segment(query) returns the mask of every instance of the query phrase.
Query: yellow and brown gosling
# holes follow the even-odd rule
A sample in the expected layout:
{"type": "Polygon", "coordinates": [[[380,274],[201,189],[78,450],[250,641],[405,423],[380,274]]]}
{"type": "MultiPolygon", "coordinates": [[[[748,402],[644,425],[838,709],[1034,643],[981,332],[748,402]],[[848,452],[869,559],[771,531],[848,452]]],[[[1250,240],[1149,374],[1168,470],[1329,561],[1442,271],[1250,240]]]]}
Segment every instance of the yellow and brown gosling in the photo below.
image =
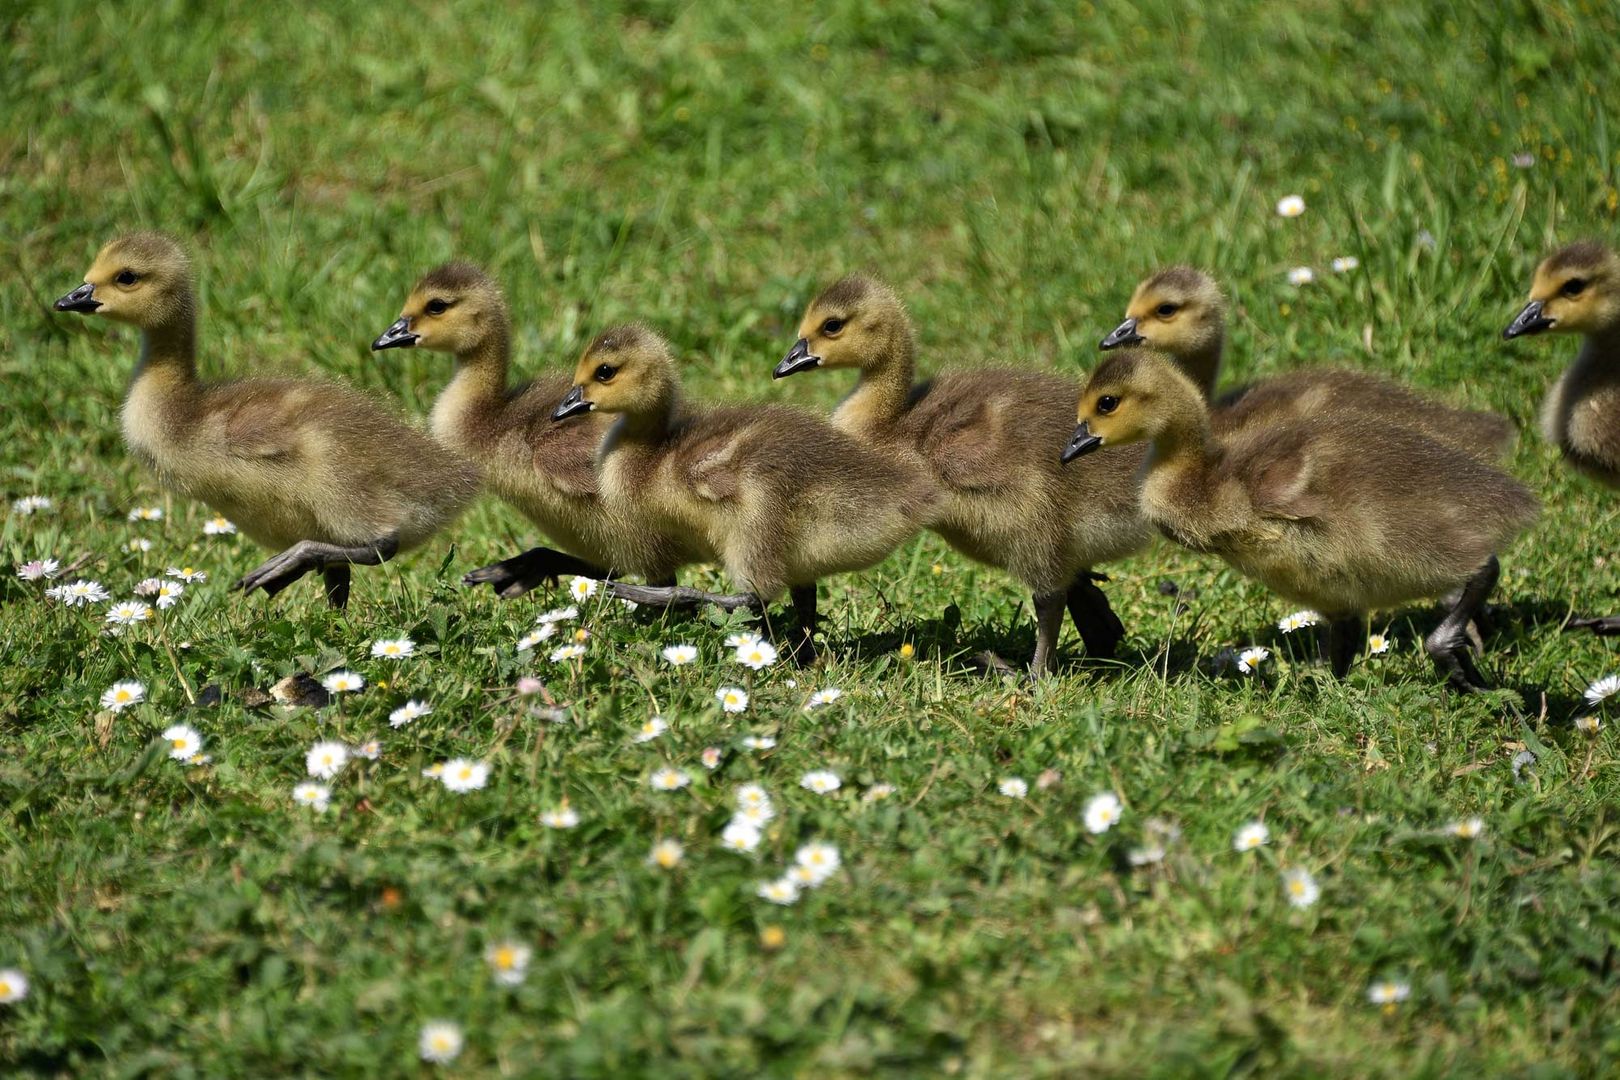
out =
{"type": "Polygon", "coordinates": [[[1038,630],[1032,669],[1041,675],[1056,668],[1056,647],[1066,606],[1090,656],[1112,657],[1125,630],[1100,589],[1093,568],[1141,550],[1153,534],[1138,512],[1136,475],[1140,451],[1102,458],[1076,469],[1062,469],[1057,458],[1073,429],[1071,404],[1080,384],[1070,377],[1036,371],[1000,368],[953,370],[916,383],[914,330],[903,303],[891,287],[858,274],[836,281],[811,302],[799,328],[799,339],[773,373],[778,378],[818,368],[853,369],[857,384],[830,417],[834,425],[865,442],[874,458],[922,464],[943,496],[929,527],[968,558],[1005,570],[1032,591],[1038,630]]]}
{"type": "Polygon", "coordinates": [[[200,382],[196,369],[196,308],[190,260],[176,240],[158,233],[135,233],[114,240],[101,249],[80,285],[56,301],[56,310],[92,314],[139,328],[143,347],[121,411],[124,438],[133,455],[155,471],[166,488],[200,500],[232,520],[250,539],[281,552],[235,583],[238,589],[274,595],[310,571],[322,571],[329,602],[341,608],[348,600],[352,565],[375,565],[425,542],[459,514],[478,491],[478,471],[361,393],[338,383],[290,378],[200,382]]]}
{"type": "Polygon", "coordinates": [[[673,583],[675,568],[693,559],[677,538],[613,515],[599,495],[595,463],[598,448],[610,421],[592,415],[568,426],[554,423],[551,416],[572,385],[571,375],[560,371],[509,387],[511,329],[507,303],[499,285],[483,270],[467,262],[451,262],[426,273],[407,298],[399,318],[372,343],[373,350],[413,347],[453,354],[455,373],[438,398],[431,415],[431,432],[442,445],[481,466],[487,486],[531,520],[561,551],[540,546],[464,575],[466,585],[489,584],[502,598],[514,598],[564,573],[604,579],[633,567],[656,583],[673,583]]]}
{"type": "Polygon", "coordinates": [[[647,522],[650,527],[690,536],[694,545],[714,553],[740,592],[717,595],[683,587],[608,586],[621,598],[654,603],[711,602],[730,609],[760,609],[787,590],[800,619],[794,654],[803,662],[813,656],[817,580],[828,575],[870,568],[916,534],[938,500],[923,470],[873,454],[868,447],[805,411],[780,406],[758,405],[701,408],[682,402],[678,369],[668,342],[642,325],[623,325],[604,331],[587,347],[576,369],[574,386],[553,415],[559,420],[597,411],[618,417],[601,446],[598,467],[602,497],[622,515],[647,522]]]}
{"type": "Polygon", "coordinates": [[[1094,371],[1081,394],[1074,437],[1062,456],[1066,461],[1105,447],[1149,443],[1141,495],[1143,514],[1169,538],[1195,551],[1211,553],[1290,600],[1323,612],[1329,621],[1329,654],[1335,674],[1344,675],[1365,637],[1365,612],[1444,594],[1460,587],[1460,595],[1424,645],[1437,667],[1459,692],[1486,687],[1473,659],[1466,628],[1489,596],[1499,574],[1496,553],[1535,521],[1539,504],[1524,486],[1484,460],[1406,427],[1385,423],[1356,410],[1333,410],[1216,433],[1199,387],[1164,355],[1134,347],[1112,355],[1094,371]]]}
{"type": "MultiPolygon", "coordinates": [[[[1611,487],[1620,487],[1620,256],[1602,243],[1588,240],[1570,244],[1547,257],[1535,271],[1528,302],[1502,333],[1505,339],[1540,333],[1579,333],[1584,340],[1573,362],[1558,379],[1543,404],[1541,424],[1545,438],[1559,449],[1567,462],[1579,472],[1611,487]]],[[[1620,633],[1620,616],[1573,619],[1569,625],[1607,635],[1620,633]]]]}

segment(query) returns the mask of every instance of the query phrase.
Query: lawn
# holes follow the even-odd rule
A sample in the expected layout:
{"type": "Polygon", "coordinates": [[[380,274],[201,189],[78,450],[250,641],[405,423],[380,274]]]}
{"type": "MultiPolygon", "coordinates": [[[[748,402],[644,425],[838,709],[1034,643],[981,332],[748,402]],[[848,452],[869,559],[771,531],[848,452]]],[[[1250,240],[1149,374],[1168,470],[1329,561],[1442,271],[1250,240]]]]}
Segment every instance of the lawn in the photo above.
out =
{"type": "Polygon", "coordinates": [[[1589,682],[1619,670],[1612,640],[1560,631],[1566,615],[1620,611],[1612,549],[1620,501],[1565,468],[1535,430],[1540,397],[1576,347],[1569,339],[1500,341],[1542,252],[1568,238],[1616,238],[1619,8],[1588,0],[1091,5],[933,0],[784,7],[723,3],[218,5],[164,0],[148,4],[11,4],[0,17],[0,373],[0,563],[0,968],[25,974],[30,993],[0,1008],[0,1070],[22,1076],[392,1075],[417,1071],[424,1023],[459,1026],[459,1075],[1602,1075],[1620,1068],[1619,770],[1609,720],[1582,700],[1589,682]],[[852,268],[884,276],[910,300],[926,367],[997,362],[1083,374],[1141,276],[1170,261],[1208,267],[1234,297],[1227,382],[1316,362],[1366,368],[1511,417],[1523,432],[1510,465],[1545,501],[1540,524],[1509,552],[1487,635],[1497,692],[1463,698],[1445,692],[1420,648],[1433,608],[1378,614],[1393,644],[1335,683],[1316,662],[1311,635],[1276,628],[1290,607],[1219,564],[1164,545],[1106,570],[1129,636],[1119,663],[1087,662],[1069,629],[1061,676],[1039,682],[976,673],[972,653],[1029,654],[1030,603],[1010,581],[923,536],[868,574],[823,582],[823,665],[743,667],[723,641],[748,620],[659,613],[560,588],[508,603],[460,586],[461,573],[538,542],[524,518],[488,499],[425,550],[357,577],[348,611],[330,612],[312,582],[269,600],[228,590],[266,555],[238,536],[206,534],[209,508],[167,496],[122,448],[116,410],[138,346],[130,331],[50,311],[110,235],[139,226],[180,235],[199,268],[204,373],[299,373],[348,379],[420,417],[451,372],[438,353],[368,350],[423,270],[454,256],[487,265],[509,292],[519,370],[570,367],[594,330],[638,317],[673,339],[693,396],[829,407],[846,388],[834,374],[770,380],[818,287],[852,268]],[[109,634],[106,603],[67,607],[10,567],[49,556],[125,601],[143,579],[186,565],[208,573],[146,622],[109,634]],[[811,842],[835,845],[841,867],[786,907],[755,894],[811,842]],[[366,682],[322,708],[256,704],[281,679],[345,671],[366,682]],[[313,743],[375,741],[330,778],[326,809],[294,803],[313,743]],[[745,784],[763,785],[776,810],[754,852],[727,851],[721,838],[745,784]],[[422,771],[456,757],[489,766],[483,786],[458,792],[422,771]],[[485,956],[505,942],[531,950],[518,985],[502,985],[485,956]],[[171,761],[162,732],[180,723],[200,734],[208,763],[171,761]],[[556,639],[519,651],[541,612],[573,603],[556,639]],[[1105,792],[1121,800],[1118,824],[1090,832],[1087,804],[1105,792]],[[101,697],[129,679],[145,700],[114,712],[101,697]],[[1295,907],[1283,883],[1303,870],[1320,895],[1295,907]],[[584,656],[552,663],[549,649],[583,628],[584,656]],[[1244,676],[1234,652],[1257,644],[1272,655],[1244,676]],[[1238,830],[1259,820],[1269,842],[1235,851],[1238,830]],[[402,637],[414,655],[374,658],[372,642],[402,637]],[[389,715],[412,698],[432,711],[395,728],[389,715]],[[719,688],[747,690],[746,711],[722,711],[719,688]],[[672,867],[648,859],[660,840],[684,845],[672,867]],[[800,783],[822,769],[842,779],[830,793],[800,783]],[[687,787],[655,789],[663,768],[684,770],[687,787]],[[654,714],[669,730],[635,741],[654,714]]]}

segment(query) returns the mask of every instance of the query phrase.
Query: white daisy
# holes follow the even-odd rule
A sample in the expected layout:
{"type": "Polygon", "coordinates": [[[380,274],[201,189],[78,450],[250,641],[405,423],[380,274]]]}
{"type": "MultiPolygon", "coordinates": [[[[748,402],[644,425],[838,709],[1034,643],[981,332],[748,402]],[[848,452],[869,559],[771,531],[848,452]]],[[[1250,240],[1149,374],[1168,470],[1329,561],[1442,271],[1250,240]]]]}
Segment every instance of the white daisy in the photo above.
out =
{"type": "Polygon", "coordinates": [[[16,574],[21,580],[28,581],[48,580],[55,577],[59,571],[60,565],[57,559],[48,558],[32,560],[17,565],[16,574]]]}
{"type": "Polygon", "coordinates": [[[1131,866],[1142,866],[1160,863],[1166,856],[1167,852],[1162,844],[1153,843],[1130,849],[1127,853],[1127,858],[1131,866]]]}
{"type": "Polygon", "coordinates": [[[558,829],[570,829],[576,827],[580,821],[580,816],[575,810],[568,806],[562,806],[543,812],[540,818],[542,824],[549,828],[558,829]]]}
{"type": "Polygon", "coordinates": [[[881,801],[893,795],[896,789],[891,783],[877,783],[868,788],[862,797],[862,801],[869,803],[881,801]]]}
{"type": "Polygon", "coordinates": [[[762,641],[760,635],[749,630],[728,635],[724,640],[725,646],[740,650],[762,641]]]}
{"type": "Polygon", "coordinates": [[[379,639],[374,641],[371,646],[371,656],[375,658],[394,659],[400,659],[412,656],[414,652],[415,643],[407,637],[392,639],[379,639]]]}
{"type": "Polygon", "coordinates": [[[293,790],[293,799],[298,805],[310,807],[317,812],[324,812],[329,808],[330,791],[328,787],[311,782],[304,782],[295,786],[293,790]]]}
{"type": "Polygon", "coordinates": [[[411,699],[401,706],[393,710],[389,715],[390,727],[399,728],[431,713],[431,706],[426,703],[411,699]]]}
{"type": "Polygon", "coordinates": [[[1317,625],[1320,620],[1320,614],[1314,611],[1306,609],[1294,612],[1284,616],[1278,621],[1277,626],[1282,633],[1289,633],[1317,625]]]}
{"type": "Polygon", "coordinates": [[[1369,636],[1367,650],[1369,655],[1382,655],[1388,653],[1391,647],[1391,640],[1384,633],[1374,633],[1369,636]]]}
{"type": "Polygon", "coordinates": [[[811,887],[817,887],[834,875],[841,865],[841,857],[837,848],[833,845],[821,842],[813,842],[802,846],[795,852],[795,864],[809,872],[811,887]]]}
{"type": "Polygon", "coordinates": [[[1269,650],[1263,647],[1255,646],[1243,650],[1239,655],[1238,670],[1243,673],[1248,674],[1253,673],[1263,661],[1269,658],[1270,654],[1269,650]]]}
{"type": "Polygon", "coordinates": [[[444,762],[437,762],[421,770],[421,776],[424,778],[437,780],[441,778],[444,770],[444,762]]]}
{"type": "Polygon", "coordinates": [[[737,805],[742,808],[756,807],[763,806],[767,807],[771,805],[771,799],[763,787],[757,784],[751,783],[740,787],[736,794],[737,805]]]}
{"type": "Polygon", "coordinates": [[[491,970],[494,981],[499,985],[509,987],[521,985],[525,978],[532,956],[532,948],[521,943],[502,942],[492,944],[485,950],[485,959],[491,970]]]}
{"type": "Polygon", "coordinates": [[[50,511],[54,505],[50,498],[38,495],[30,495],[15,500],[12,504],[13,512],[20,515],[30,515],[50,511]]]}
{"type": "Polygon", "coordinates": [[[633,612],[639,609],[640,605],[639,602],[626,598],[620,598],[619,602],[623,609],[629,612],[633,612]]]}
{"type": "Polygon", "coordinates": [[[1232,843],[1235,851],[1243,853],[1252,850],[1269,843],[1269,829],[1263,822],[1255,821],[1241,826],[1234,834],[1232,843]]]}
{"type": "Polygon", "coordinates": [[[560,647],[552,651],[549,658],[553,663],[570,661],[583,657],[586,651],[585,646],[580,644],[568,644],[560,647]]]}
{"type": "Polygon", "coordinates": [[[381,747],[380,741],[373,739],[362,742],[353,748],[354,756],[373,761],[380,759],[381,747]]]}
{"type": "Polygon", "coordinates": [[[830,704],[843,696],[843,691],[836,687],[829,687],[814,692],[809,698],[805,707],[807,711],[830,704]]]}
{"type": "Polygon", "coordinates": [[[215,536],[220,535],[232,535],[238,531],[236,525],[222,515],[217,515],[205,521],[203,528],[205,535],[215,536]]]}
{"type": "Polygon", "coordinates": [[[1354,256],[1342,256],[1333,259],[1331,263],[1332,270],[1336,273],[1346,273],[1354,270],[1359,267],[1359,259],[1354,256]]]}
{"type": "Polygon", "coordinates": [[[774,737],[750,735],[744,737],[741,741],[742,746],[747,749],[756,750],[768,750],[773,748],[777,745],[777,741],[774,737]]]}
{"type": "Polygon", "coordinates": [[[633,738],[633,742],[644,743],[656,738],[668,730],[668,723],[660,716],[653,716],[644,723],[633,738]]]}
{"type": "Polygon", "coordinates": [[[1586,690],[1584,695],[1587,702],[1594,705],[1598,704],[1617,693],[1620,693],[1620,675],[1607,675],[1592,682],[1586,690]]]}
{"type": "Polygon", "coordinates": [[[168,567],[165,572],[167,576],[189,584],[207,582],[208,576],[206,571],[195,569],[189,566],[181,567],[168,567]]]}
{"type": "Polygon", "coordinates": [[[1279,200],[1276,206],[1277,214],[1285,218],[1296,218],[1302,215],[1306,208],[1304,199],[1300,195],[1290,194],[1279,200]]]}
{"type": "Polygon", "coordinates": [[[685,852],[682,843],[673,839],[663,839],[655,843],[649,852],[648,863],[658,868],[667,870],[672,869],[683,861],[685,852]]]}
{"type": "Polygon", "coordinates": [[[594,596],[598,590],[599,584],[596,580],[579,576],[575,576],[571,581],[569,587],[570,594],[578,601],[583,601],[594,596]]]}
{"type": "Polygon", "coordinates": [[[664,791],[674,791],[688,786],[691,781],[690,775],[682,770],[671,768],[663,768],[652,773],[649,779],[649,783],[655,790],[664,791]]]}
{"type": "Polygon", "coordinates": [[[999,781],[998,790],[1004,796],[1016,799],[1024,799],[1028,793],[1028,783],[1020,777],[1009,777],[999,781]]]}
{"type": "Polygon", "coordinates": [[[195,729],[183,724],[176,724],[165,730],[162,734],[163,739],[170,745],[169,755],[172,760],[187,761],[201,753],[202,745],[202,737],[195,729]]]}
{"type": "Polygon", "coordinates": [[[536,624],[543,626],[550,626],[560,622],[578,618],[579,610],[577,606],[570,605],[562,608],[551,609],[537,617],[536,624]]]}
{"type": "Polygon", "coordinates": [[[574,642],[580,644],[584,644],[590,640],[591,634],[589,630],[583,627],[579,627],[574,630],[571,637],[574,642]]]}
{"type": "Polygon", "coordinates": [[[760,883],[755,890],[759,897],[772,903],[784,906],[792,905],[799,899],[800,885],[790,877],[785,876],[774,880],[760,883]]]}
{"type": "Polygon", "coordinates": [[[713,770],[721,763],[722,749],[717,746],[710,746],[703,749],[700,755],[701,764],[707,769],[713,770]]]}
{"type": "Polygon", "coordinates": [[[152,521],[159,521],[164,517],[162,507],[134,507],[127,513],[127,520],[131,522],[152,521]]]}
{"type": "Polygon", "coordinates": [[[1485,827],[1483,820],[1477,816],[1456,821],[1447,826],[1447,830],[1451,835],[1463,839],[1471,840],[1476,839],[1483,834],[1485,827]]]}
{"type": "Polygon", "coordinates": [[[666,647],[662,651],[663,659],[673,666],[683,666],[696,660],[698,656],[697,648],[689,644],[678,644],[666,647]]]}
{"type": "Polygon", "coordinates": [[[1390,1006],[1406,1001],[1410,995],[1410,985],[1404,981],[1384,979],[1371,984],[1368,990],[1368,999],[1371,1004],[1390,1006]]]}
{"type": "Polygon", "coordinates": [[[1122,815],[1122,805],[1117,795],[1111,792],[1105,792],[1094,796],[1087,803],[1084,812],[1084,823],[1087,830],[1093,834],[1105,833],[1119,821],[1122,815]]]}
{"type": "Polygon", "coordinates": [[[752,852],[757,848],[762,838],[761,830],[749,822],[733,818],[726,826],[721,835],[721,844],[729,850],[745,853],[752,852]]]}
{"type": "Polygon", "coordinates": [[[164,583],[162,579],[153,577],[144,579],[137,583],[132,590],[136,596],[145,597],[156,594],[164,583]]]}
{"type": "Polygon", "coordinates": [[[1287,273],[1287,280],[1291,285],[1300,286],[1312,283],[1315,279],[1313,270],[1307,266],[1301,266],[1290,269],[1287,273]]]}
{"type": "Polygon", "coordinates": [[[103,708],[118,712],[144,701],[146,690],[142,683],[133,680],[116,682],[101,695],[100,701],[103,708]]]}
{"type": "Polygon", "coordinates": [[[309,775],[318,779],[330,779],[338,774],[346,764],[349,758],[349,749],[344,743],[333,741],[317,741],[306,754],[306,769],[309,775]]]}
{"type": "Polygon", "coordinates": [[[325,676],[322,680],[323,687],[331,694],[354,692],[361,690],[365,685],[365,679],[357,673],[345,670],[341,670],[325,676]]]}
{"type": "Polygon", "coordinates": [[[26,976],[21,971],[14,969],[0,969],[0,1004],[6,1005],[13,1004],[25,999],[28,995],[30,990],[30,983],[26,976]]]}
{"type": "Polygon", "coordinates": [[[532,676],[522,676],[517,681],[515,685],[516,692],[522,696],[532,696],[539,693],[544,687],[542,681],[532,676]]]}
{"type": "Polygon", "coordinates": [[[1596,714],[1577,717],[1574,722],[1575,728],[1583,734],[1596,735],[1601,728],[1601,720],[1596,714]]]}
{"type": "Polygon", "coordinates": [[[486,785],[489,773],[489,767],[487,763],[460,758],[455,758],[445,762],[440,778],[445,787],[452,792],[461,793],[482,789],[486,785]]]}
{"type": "Polygon", "coordinates": [[[740,807],[735,814],[733,820],[742,821],[761,829],[776,817],[776,812],[771,804],[767,803],[762,805],[740,807]]]}
{"type": "Polygon", "coordinates": [[[725,713],[741,713],[747,709],[749,701],[749,696],[745,690],[735,687],[722,687],[716,691],[716,697],[725,713]]]}
{"type": "Polygon", "coordinates": [[[775,662],[778,656],[777,650],[771,643],[761,640],[756,640],[736,648],[736,661],[753,670],[760,670],[775,662]]]}
{"type": "Polygon", "coordinates": [[[136,537],[128,540],[125,545],[126,550],[137,553],[145,553],[150,552],[153,548],[153,543],[150,539],[142,537],[136,537]]]}
{"type": "Polygon", "coordinates": [[[1288,902],[1292,906],[1299,909],[1310,908],[1320,896],[1320,887],[1308,870],[1296,867],[1285,870],[1282,874],[1283,889],[1288,902]]]}
{"type": "Polygon", "coordinates": [[[173,607],[184,593],[185,585],[174,581],[159,580],[154,591],[155,603],[158,608],[166,610],[173,607]]]}
{"type": "Polygon", "coordinates": [[[143,602],[135,600],[129,600],[115,604],[109,608],[105,616],[106,622],[119,626],[128,626],[147,621],[151,616],[151,607],[143,602]]]}
{"type": "Polygon", "coordinates": [[[516,647],[519,652],[528,651],[555,634],[556,630],[553,625],[545,624],[527,633],[519,639],[516,647]]]}
{"type": "Polygon", "coordinates": [[[448,1021],[435,1020],[425,1023],[420,1032],[418,1048],[422,1060],[437,1064],[446,1064],[455,1060],[460,1054],[464,1046],[464,1038],[460,1027],[448,1021]]]}
{"type": "Polygon", "coordinates": [[[841,786],[841,780],[834,772],[826,770],[815,770],[804,774],[800,781],[800,786],[818,794],[827,794],[838,790],[841,786]]]}

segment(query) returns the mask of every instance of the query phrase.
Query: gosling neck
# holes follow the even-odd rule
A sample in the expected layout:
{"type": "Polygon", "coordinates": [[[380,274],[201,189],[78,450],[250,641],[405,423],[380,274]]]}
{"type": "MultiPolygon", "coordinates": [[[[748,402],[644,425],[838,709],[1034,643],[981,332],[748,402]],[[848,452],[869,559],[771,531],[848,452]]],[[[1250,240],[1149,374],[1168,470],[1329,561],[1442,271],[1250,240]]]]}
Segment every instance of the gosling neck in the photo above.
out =
{"type": "Polygon", "coordinates": [[[1176,364],[1201,390],[1206,401],[1212,399],[1219,378],[1224,348],[1224,329],[1218,329],[1204,346],[1176,357],[1176,364]]]}
{"type": "Polygon", "coordinates": [[[1149,472],[1161,469],[1200,470],[1207,468],[1215,455],[1208,410],[1203,401],[1197,397],[1189,384],[1169,395],[1163,406],[1161,425],[1152,437],[1145,467],[1149,472]]]}
{"type": "Polygon", "coordinates": [[[682,403],[679,387],[671,383],[661,387],[644,407],[621,414],[614,427],[616,444],[631,443],[644,446],[654,445],[665,441],[674,430],[682,403]]]}
{"type": "Polygon", "coordinates": [[[905,410],[915,375],[915,341],[908,329],[894,335],[863,364],[855,387],[833,413],[833,422],[846,429],[869,430],[892,422],[905,410]]]}
{"type": "Polygon", "coordinates": [[[430,420],[431,428],[442,441],[459,442],[470,438],[469,431],[476,419],[498,410],[504,402],[510,361],[510,333],[508,323],[504,319],[472,349],[456,354],[454,375],[435,403],[430,420]]]}
{"type": "Polygon", "coordinates": [[[145,381],[158,381],[167,384],[183,385],[195,382],[196,362],[196,319],[193,299],[189,291],[178,298],[171,314],[158,324],[141,327],[142,349],[132,377],[132,384],[145,381]]]}
{"type": "Polygon", "coordinates": [[[1577,360],[1591,367],[1620,375],[1620,322],[1585,335],[1577,360]]]}

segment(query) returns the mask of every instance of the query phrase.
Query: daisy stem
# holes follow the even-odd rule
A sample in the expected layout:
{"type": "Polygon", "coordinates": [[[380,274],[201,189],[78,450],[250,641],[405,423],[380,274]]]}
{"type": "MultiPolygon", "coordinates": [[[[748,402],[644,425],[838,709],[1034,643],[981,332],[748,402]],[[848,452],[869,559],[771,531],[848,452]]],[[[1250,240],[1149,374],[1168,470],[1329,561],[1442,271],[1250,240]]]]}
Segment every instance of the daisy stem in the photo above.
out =
{"type": "Polygon", "coordinates": [[[170,642],[166,624],[159,622],[159,637],[170,662],[173,670],[190,704],[196,705],[196,697],[190,684],[182,672],[175,652],[170,642]]]}
{"type": "Polygon", "coordinates": [[[1584,785],[1590,774],[1591,766],[1595,754],[1596,746],[1596,739],[1588,739],[1588,751],[1577,779],[1578,782],[1584,785]]]}

